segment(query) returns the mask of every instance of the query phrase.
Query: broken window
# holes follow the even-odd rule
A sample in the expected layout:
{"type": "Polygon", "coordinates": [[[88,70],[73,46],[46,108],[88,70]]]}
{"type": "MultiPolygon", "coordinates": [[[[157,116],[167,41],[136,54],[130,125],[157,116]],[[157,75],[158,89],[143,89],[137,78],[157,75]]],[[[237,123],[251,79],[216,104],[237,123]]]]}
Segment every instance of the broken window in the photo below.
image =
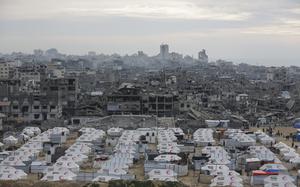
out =
{"type": "Polygon", "coordinates": [[[39,119],[40,115],[41,114],[34,114],[34,119],[39,119]]]}

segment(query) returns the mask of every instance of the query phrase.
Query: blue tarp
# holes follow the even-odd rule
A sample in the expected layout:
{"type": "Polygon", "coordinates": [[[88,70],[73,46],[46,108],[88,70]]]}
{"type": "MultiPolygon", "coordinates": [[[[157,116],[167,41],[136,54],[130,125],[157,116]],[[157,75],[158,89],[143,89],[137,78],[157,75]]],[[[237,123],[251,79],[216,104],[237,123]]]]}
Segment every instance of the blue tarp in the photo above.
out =
{"type": "Polygon", "coordinates": [[[265,169],[267,170],[263,170],[267,172],[272,172],[277,173],[281,171],[282,170],[276,169],[265,169]]]}
{"type": "Polygon", "coordinates": [[[300,122],[296,123],[294,123],[294,128],[300,128],[300,122]]]}

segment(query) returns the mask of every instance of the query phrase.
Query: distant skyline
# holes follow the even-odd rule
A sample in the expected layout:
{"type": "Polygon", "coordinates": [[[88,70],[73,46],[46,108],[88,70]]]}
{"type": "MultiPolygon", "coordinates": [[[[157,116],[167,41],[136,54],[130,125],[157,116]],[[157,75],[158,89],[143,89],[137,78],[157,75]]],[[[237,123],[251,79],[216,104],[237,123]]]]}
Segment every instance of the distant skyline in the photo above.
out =
{"type": "Polygon", "coordinates": [[[33,49],[40,49],[57,48],[60,52],[70,54],[85,54],[89,51],[107,54],[117,53],[123,55],[136,53],[141,50],[150,55],[159,54],[159,44],[164,43],[170,44],[170,52],[176,52],[196,57],[198,52],[202,49],[206,49],[210,59],[220,59],[231,60],[237,63],[247,63],[255,65],[279,66],[300,65],[300,0],[250,0],[141,0],[38,0],[0,0],[0,53],[9,53],[16,51],[31,53],[33,49]]]}

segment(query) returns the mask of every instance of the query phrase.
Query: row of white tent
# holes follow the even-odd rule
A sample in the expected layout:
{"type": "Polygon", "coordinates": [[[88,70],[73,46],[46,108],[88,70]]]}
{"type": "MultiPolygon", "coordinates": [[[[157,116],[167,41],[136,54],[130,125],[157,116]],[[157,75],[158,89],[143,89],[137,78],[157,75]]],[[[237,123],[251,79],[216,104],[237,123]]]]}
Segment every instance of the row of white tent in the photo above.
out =
{"type": "Polygon", "coordinates": [[[246,134],[242,131],[239,129],[229,129],[223,134],[227,135],[228,138],[231,139],[231,146],[236,147],[243,147],[254,146],[256,144],[256,140],[251,137],[250,135],[246,134]]]}
{"type": "Polygon", "coordinates": [[[180,153],[180,149],[177,143],[177,138],[175,135],[174,131],[171,129],[162,129],[158,130],[158,137],[157,135],[158,143],[157,148],[159,153],[161,154],[168,153],[172,153],[176,154],[180,153]]]}
{"type": "MultiPolygon", "coordinates": [[[[43,149],[43,142],[46,142],[50,140],[50,136],[54,133],[56,134],[57,133],[61,134],[63,132],[68,135],[68,129],[61,127],[56,127],[52,129],[50,129],[42,133],[36,128],[32,128],[34,132],[35,132],[36,136],[31,138],[31,139],[16,150],[9,153],[7,157],[0,163],[0,168],[5,168],[6,173],[10,173],[15,170],[11,169],[13,168],[16,169],[15,174],[19,173],[23,174],[22,177],[23,178],[25,177],[24,172],[29,172],[29,164],[37,159],[38,155],[43,149]]],[[[21,179],[17,176],[13,175],[9,175],[9,180],[14,180],[21,179]]],[[[27,127],[28,132],[31,128],[27,127]]],[[[6,180],[5,176],[2,180],[6,180]]]]}
{"type": "Polygon", "coordinates": [[[120,137],[122,134],[124,130],[125,129],[117,127],[113,127],[107,130],[107,135],[109,136],[120,137]]]}
{"type": "Polygon", "coordinates": [[[239,187],[243,187],[243,180],[240,175],[240,174],[234,171],[230,170],[226,171],[228,172],[223,172],[223,173],[214,177],[211,181],[211,182],[210,186],[226,186],[239,187]]]}
{"type": "Polygon", "coordinates": [[[296,164],[300,164],[300,156],[296,151],[295,149],[290,147],[284,143],[280,142],[274,145],[274,146],[278,151],[279,149],[280,154],[283,158],[285,161],[289,161],[291,163],[296,164]]]}
{"type": "Polygon", "coordinates": [[[207,146],[202,149],[202,154],[208,154],[206,155],[210,156],[208,164],[225,165],[229,165],[231,163],[229,154],[227,152],[223,147],[219,146],[207,146]]]}
{"type": "Polygon", "coordinates": [[[296,187],[295,183],[294,185],[295,180],[294,178],[288,175],[282,174],[278,175],[272,175],[268,176],[265,178],[264,179],[264,187],[275,187],[273,186],[282,187],[296,187]]]}
{"type": "Polygon", "coordinates": [[[229,169],[228,165],[231,163],[229,154],[226,151],[223,147],[219,146],[207,146],[202,149],[202,154],[206,154],[210,156],[208,163],[205,166],[201,167],[201,171],[215,177],[211,180],[211,182],[210,186],[231,186],[242,187],[243,183],[239,173],[229,169]]]}
{"type": "Polygon", "coordinates": [[[212,145],[216,142],[215,141],[213,137],[213,131],[214,133],[213,129],[207,128],[200,128],[196,130],[193,134],[193,138],[195,145],[200,146],[206,146],[210,144],[212,145]]]}
{"type": "Polygon", "coordinates": [[[13,146],[18,144],[18,139],[15,137],[11,135],[3,139],[3,143],[7,146],[13,146]]]}
{"type": "Polygon", "coordinates": [[[12,146],[16,145],[20,142],[24,142],[29,140],[33,137],[40,134],[41,132],[40,128],[36,127],[25,127],[22,131],[18,137],[18,138],[11,135],[3,139],[3,143],[7,146],[12,146]]]}
{"type": "Polygon", "coordinates": [[[97,141],[101,141],[101,140],[105,135],[105,131],[99,130],[92,128],[83,128],[79,130],[82,134],[77,138],[75,143],[68,148],[65,152],[65,155],[60,157],[53,165],[49,167],[44,171],[44,177],[40,180],[49,181],[72,180],[76,180],[77,174],[80,170],[80,166],[84,162],[88,160],[88,155],[92,152],[92,148],[93,142],[97,141]]]}
{"type": "Polygon", "coordinates": [[[243,186],[242,181],[240,174],[233,170],[230,170],[228,166],[224,165],[207,164],[201,168],[201,171],[205,173],[208,173],[209,175],[214,177],[211,181],[211,182],[210,186],[235,186],[240,187],[238,186],[243,186]]]}
{"type": "MultiPolygon", "coordinates": [[[[105,181],[121,179],[121,176],[124,175],[128,174],[129,167],[130,168],[133,164],[133,160],[137,157],[138,153],[138,146],[137,142],[139,142],[139,140],[142,134],[140,131],[132,130],[123,130],[121,135],[116,146],[114,148],[114,154],[110,156],[108,160],[101,163],[101,169],[97,171],[102,175],[100,175],[93,180],[94,181],[105,181]]],[[[110,134],[112,133],[111,131],[110,134]]]]}
{"type": "Polygon", "coordinates": [[[27,127],[23,129],[19,137],[20,141],[27,141],[31,138],[35,136],[40,134],[41,132],[40,128],[36,127],[27,127]]]}
{"type": "MultiPolygon", "coordinates": [[[[163,163],[161,162],[167,163],[175,161],[180,161],[181,159],[182,158],[175,154],[181,153],[180,152],[180,147],[177,143],[177,139],[176,135],[178,135],[183,136],[184,134],[182,129],[178,128],[169,128],[165,129],[159,129],[157,139],[158,137],[158,141],[157,150],[161,154],[154,158],[154,161],[161,163],[163,163]]],[[[170,169],[152,169],[148,174],[149,180],[166,181],[177,181],[177,177],[178,175],[174,170],[170,169]]]]}
{"type": "Polygon", "coordinates": [[[65,142],[67,137],[70,133],[69,129],[68,129],[64,127],[55,127],[53,128],[48,130],[43,132],[44,133],[39,134],[36,136],[30,139],[30,141],[35,142],[51,142],[51,138],[56,136],[62,138],[60,141],[60,143],[64,143],[65,142]]]}
{"type": "Polygon", "coordinates": [[[276,141],[274,141],[276,140],[265,133],[259,130],[255,132],[255,134],[257,138],[258,141],[262,144],[268,146],[274,145],[276,141]]]}
{"type": "Polygon", "coordinates": [[[101,140],[105,137],[106,133],[102,130],[99,130],[94,128],[90,128],[84,127],[79,130],[79,132],[83,133],[81,135],[81,136],[76,139],[76,142],[82,142],[89,143],[98,142],[103,141],[101,140]]]}
{"type": "Polygon", "coordinates": [[[281,163],[281,162],[273,152],[269,149],[264,146],[251,146],[247,149],[249,149],[249,156],[252,158],[256,158],[260,160],[260,161],[269,162],[281,163]]]}
{"type": "Polygon", "coordinates": [[[23,170],[19,169],[15,169],[14,167],[6,166],[0,166],[0,180],[15,180],[26,179],[27,177],[27,172],[26,174],[23,170]]]}

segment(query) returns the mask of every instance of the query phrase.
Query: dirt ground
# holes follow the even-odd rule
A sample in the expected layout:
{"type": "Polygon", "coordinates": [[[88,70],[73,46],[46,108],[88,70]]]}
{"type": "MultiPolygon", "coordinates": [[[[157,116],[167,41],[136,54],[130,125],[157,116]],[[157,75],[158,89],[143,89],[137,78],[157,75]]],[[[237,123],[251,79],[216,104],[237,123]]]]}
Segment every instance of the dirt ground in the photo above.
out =
{"type": "MultiPolygon", "coordinates": [[[[273,127],[273,134],[276,134],[278,131],[284,135],[280,136],[273,136],[276,140],[277,142],[281,142],[280,141],[290,146],[292,146],[292,140],[291,138],[287,140],[285,137],[290,135],[291,134],[295,135],[294,134],[298,131],[295,128],[291,127],[273,127]]],[[[249,129],[254,132],[258,130],[264,131],[263,130],[263,129],[267,129],[267,127],[262,127],[258,128],[254,127],[253,129],[253,127],[249,129]]],[[[296,142],[295,140],[294,145],[298,145],[299,149],[298,147],[297,151],[300,155],[300,142],[296,142]]]]}

